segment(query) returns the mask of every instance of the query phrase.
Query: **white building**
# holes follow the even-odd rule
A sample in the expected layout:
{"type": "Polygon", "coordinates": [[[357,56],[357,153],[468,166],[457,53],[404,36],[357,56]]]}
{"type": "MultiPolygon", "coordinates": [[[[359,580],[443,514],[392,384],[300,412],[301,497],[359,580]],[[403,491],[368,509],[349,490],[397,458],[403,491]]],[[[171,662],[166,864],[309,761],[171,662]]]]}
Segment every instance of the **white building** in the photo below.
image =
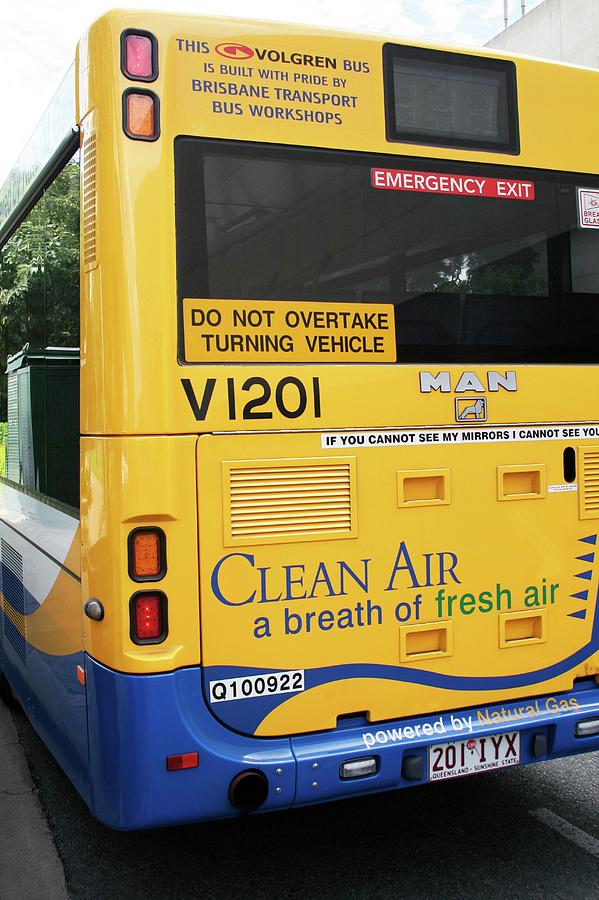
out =
{"type": "Polygon", "coordinates": [[[599,68],[599,0],[545,0],[488,42],[486,45],[495,49],[541,57],[592,67],[599,68]]]}

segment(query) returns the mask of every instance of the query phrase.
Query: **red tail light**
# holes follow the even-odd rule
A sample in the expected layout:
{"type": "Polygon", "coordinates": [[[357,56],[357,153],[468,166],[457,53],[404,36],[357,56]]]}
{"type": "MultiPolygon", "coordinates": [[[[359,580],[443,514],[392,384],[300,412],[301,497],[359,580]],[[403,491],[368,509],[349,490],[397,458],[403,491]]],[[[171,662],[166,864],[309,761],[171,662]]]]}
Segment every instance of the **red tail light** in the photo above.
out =
{"type": "Polygon", "coordinates": [[[125,68],[128,75],[136,79],[140,77],[145,78],[152,76],[152,41],[147,37],[142,35],[130,34],[125,38],[125,68]]]}
{"type": "Polygon", "coordinates": [[[157,42],[154,36],[148,32],[127,30],[121,34],[121,69],[123,74],[131,80],[140,81],[155,81],[158,75],[158,65],[157,42]]]}
{"type": "Polygon", "coordinates": [[[167,597],[161,592],[139,592],[132,597],[130,603],[130,614],[131,622],[130,635],[133,642],[138,644],[153,643],[159,643],[165,639],[167,634],[167,597]]]}
{"type": "Polygon", "coordinates": [[[135,610],[136,616],[136,634],[139,639],[155,639],[161,635],[163,629],[162,624],[162,615],[160,599],[158,595],[145,595],[147,596],[137,598],[135,610]]]}

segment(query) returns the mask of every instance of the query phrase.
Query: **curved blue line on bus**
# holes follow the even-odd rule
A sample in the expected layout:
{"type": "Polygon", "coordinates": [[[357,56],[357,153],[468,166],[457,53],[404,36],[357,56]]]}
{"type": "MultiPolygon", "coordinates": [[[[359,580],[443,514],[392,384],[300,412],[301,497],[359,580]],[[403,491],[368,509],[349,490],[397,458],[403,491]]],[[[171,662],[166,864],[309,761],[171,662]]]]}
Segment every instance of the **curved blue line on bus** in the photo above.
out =
{"type": "MultiPolygon", "coordinates": [[[[446,675],[432,671],[385,664],[357,663],[319,667],[305,670],[305,691],[333,682],[357,678],[374,678],[421,685],[449,690],[473,691],[517,688],[544,682],[563,674],[575,666],[583,662],[599,649],[599,618],[597,614],[598,590],[591,636],[588,643],[564,659],[538,670],[511,675],[489,676],[470,676],[446,675]]],[[[297,694],[278,694],[270,697],[246,698],[210,705],[214,715],[230,727],[253,734],[270,712],[297,694]]],[[[247,676],[271,674],[272,670],[237,666],[210,666],[204,668],[205,685],[211,681],[247,676]]]]}

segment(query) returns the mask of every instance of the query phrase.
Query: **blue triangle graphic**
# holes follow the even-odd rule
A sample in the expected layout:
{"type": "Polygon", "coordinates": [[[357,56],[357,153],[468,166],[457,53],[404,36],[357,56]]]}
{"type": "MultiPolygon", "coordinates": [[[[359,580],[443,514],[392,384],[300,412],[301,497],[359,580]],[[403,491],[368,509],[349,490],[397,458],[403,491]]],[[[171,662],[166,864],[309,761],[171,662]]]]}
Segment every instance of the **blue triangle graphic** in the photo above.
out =
{"type": "Polygon", "coordinates": [[[578,599],[586,601],[588,600],[588,590],[584,590],[573,594],[569,596],[578,599]]]}
{"type": "Polygon", "coordinates": [[[591,580],[592,576],[592,569],[581,573],[577,573],[575,577],[582,578],[586,580],[591,580]]]}
{"type": "Polygon", "coordinates": [[[595,545],[597,542],[597,535],[595,534],[596,535],[592,535],[579,539],[579,541],[595,545]]]}
{"type": "Polygon", "coordinates": [[[568,614],[569,616],[570,617],[574,617],[580,619],[585,619],[586,617],[586,611],[587,610],[583,609],[578,611],[568,614]]]}
{"type": "Polygon", "coordinates": [[[576,557],[577,560],[585,561],[586,562],[593,563],[595,559],[595,554],[594,552],[576,557]]]}

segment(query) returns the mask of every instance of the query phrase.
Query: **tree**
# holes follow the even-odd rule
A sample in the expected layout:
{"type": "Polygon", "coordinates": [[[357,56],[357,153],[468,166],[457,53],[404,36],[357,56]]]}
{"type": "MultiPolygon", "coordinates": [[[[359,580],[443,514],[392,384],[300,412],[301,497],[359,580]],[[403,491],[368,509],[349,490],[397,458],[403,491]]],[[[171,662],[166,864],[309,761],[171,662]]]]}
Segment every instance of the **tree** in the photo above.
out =
{"type": "Polygon", "coordinates": [[[546,294],[547,289],[546,267],[541,266],[542,260],[540,251],[532,246],[526,246],[491,261],[485,261],[485,251],[474,251],[422,265],[409,273],[409,290],[413,291],[446,293],[450,292],[468,294],[484,294],[496,296],[533,296],[546,294]]]}
{"type": "MultiPolygon", "coordinates": [[[[42,349],[48,346],[75,347],[79,345],[79,163],[73,159],[61,172],[0,252],[0,364],[4,365],[8,356],[18,352],[28,342],[32,348],[42,349]]],[[[0,378],[0,419],[6,420],[6,378],[0,378]]]]}

